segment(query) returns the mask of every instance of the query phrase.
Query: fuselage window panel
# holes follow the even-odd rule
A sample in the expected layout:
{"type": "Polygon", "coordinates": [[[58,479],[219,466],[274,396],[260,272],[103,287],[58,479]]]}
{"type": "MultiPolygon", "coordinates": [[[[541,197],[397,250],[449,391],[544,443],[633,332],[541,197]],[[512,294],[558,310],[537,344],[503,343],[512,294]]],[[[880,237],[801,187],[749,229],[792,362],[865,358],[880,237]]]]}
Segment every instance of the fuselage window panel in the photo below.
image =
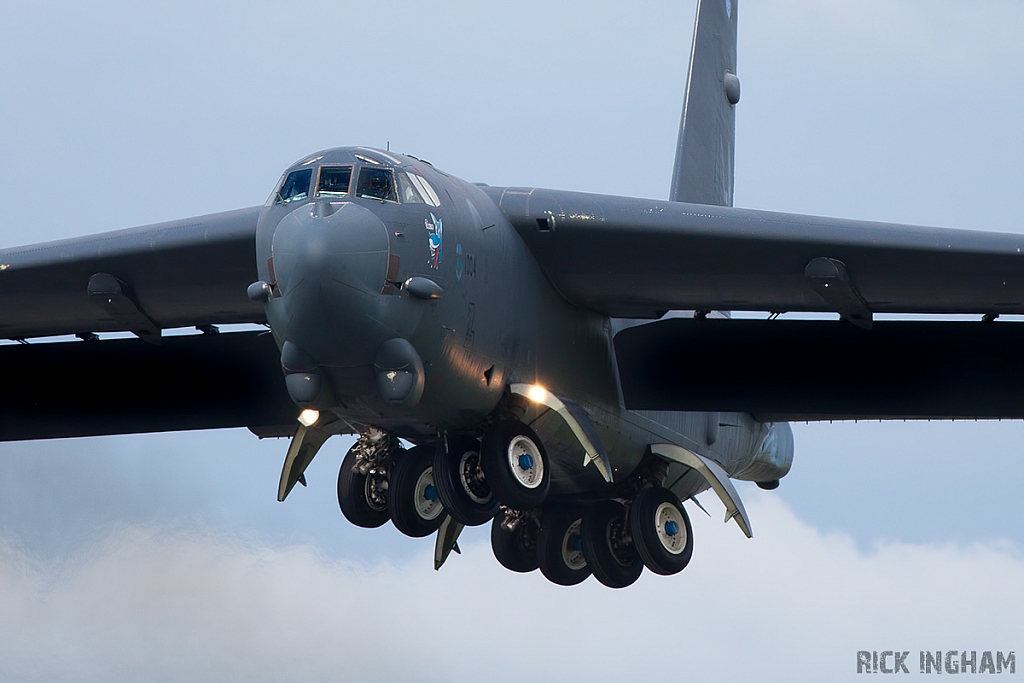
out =
{"type": "Polygon", "coordinates": [[[362,167],[359,172],[356,193],[358,197],[394,202],[398,201],[394,177],[392,170],[387,168],[362,167]]]}
{"type": "Polygon", "coordinates": [[[278,194],[278,202],[286,203],[303,199],[308,197],[310,183],[312,176],[312,169],[302,169],[291,172],[287,177],[278,194]]]}
{"type": "Polygon", "coordinates": [[[348,194],[352,173],[352,166],[322,166],[320,169],[318,182],[315,196],[328,196],[333,197],[340,196],[344,196],[348,194]]]}
{"type": "Polygon", "coordinates": [[[425,203],[420,191],[410,179],[410,174],[403,172],[398,173],[399,185],[399,191],[402,203],[411,204],[425,203]]]}
{"type": "Polygon", "coordinates": [[[425,202],[430,205],[436,207],[440,206],[439,198],[433,188],[425,178],[414,173],[410,173],[409,178],[418,189],[425,202]]]}

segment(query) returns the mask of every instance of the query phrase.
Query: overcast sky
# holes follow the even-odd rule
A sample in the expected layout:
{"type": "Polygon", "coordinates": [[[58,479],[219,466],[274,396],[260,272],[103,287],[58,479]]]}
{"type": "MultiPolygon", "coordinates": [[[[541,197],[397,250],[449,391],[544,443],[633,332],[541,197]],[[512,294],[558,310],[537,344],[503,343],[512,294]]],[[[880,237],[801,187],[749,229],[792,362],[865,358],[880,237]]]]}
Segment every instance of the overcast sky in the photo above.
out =
{"type": "MultiPolygon", "coordinates": [[[[466,532],[463,553],[437,574],[430,567],[431,541],[405,539],[391,528],[355,530],[338,513],[334,488],[338,465],[351,440],[331,440],[308,470],[309,485],[280,505],[274,498],[286,441],[260,441],[244,430],[0,444],[0,680],[455,680],[583,679],[620,681],[632,674],[675,679],[814,681],[854,678],[857,650],[908,650],[915,675],[918,649],[1024,650],[1024,496],[1024,423],[797,424],[794,470],[772,494],[741,484],[756,536],[750,541],[721,520],[721,504],[704,495],[712,520],[694,509],[695,558],[684,574],[666,579],[647,574],[631,589],[611,592],[593,581],[569,590],[500,569],[490,554],[485,528],[466,532]]],[[[663,198],[667,195],[696,2],[473,3],[225,2],[0,2],[0,183],[6,200],[0,219],[0,244],[15,246],[263,203],[286,165],[316,149],[361,143],[415,154],[464,179],[663,198]]],[[[737,116],[736,202],[738,206],[930,225],[1022,232],[1018,197],[1024,168],[1023,5],[1017,0],[741,0],[739,70],[744,89],[737,116]]]]}

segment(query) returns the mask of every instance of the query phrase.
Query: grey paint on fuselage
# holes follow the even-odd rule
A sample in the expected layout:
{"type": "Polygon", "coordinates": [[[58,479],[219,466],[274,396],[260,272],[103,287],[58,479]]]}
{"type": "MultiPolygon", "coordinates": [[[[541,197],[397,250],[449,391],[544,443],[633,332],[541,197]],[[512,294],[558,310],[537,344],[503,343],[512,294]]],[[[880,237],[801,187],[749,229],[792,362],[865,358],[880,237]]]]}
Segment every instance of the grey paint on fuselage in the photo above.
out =
{"type": "MultiPolygon", "coordinates": [[[[288,169],[311,168],[315,184],[318,165],[353,165],[352,188],[362,166],[387,168],[419,174],[436,190],[440,206],[344,196],[315,197],[284,203],[271,197],[261,214],[257,231],[258,276],[277,285],[280,294],[267,301],[267,316],[279,345],[289,340],[311,356],[328,375],[333,393],[330,408],[341,419],[342,429],[358,431],[370,425],[386,428],[414,442],[437,442],[439,431],[474,429],[498,406],[509,383],[537,383],[586,407],[610,456],[616,481],[634,471],[652,442],[670,442],[711,457],[731,475],[743,477],[770,429],[744,414],[640,412],[626,411],[620,397],[612,339],[613,325],[608,317],[572,304],[554,290],[515,228],[488,193],[479,187],[446,174],[415,158],[364,148],[341,148],[317,153],[288,169]],[[374,357],[382,343],[397,337],[408,339],[422,357],[426,377],[422,397],[414,407],[391,404],[382,397],[374,378],[374,357]],[[437,300],[415,299],[391,282],[402,283],[414,276],[429,278],[444,290],[437,300]],[[428,239],[438,231],[440,256],[435,258],[428,239]]],[[[533,408],[526,418],[543,438],[553,465],[553,495],[599,495],[608,488],[594,467],[583,468],[583,451],[560,417],[533,408]]],[[[681,477],[683,467],[673,466],[668,482],[684,497],[707,486],[698,476],[681,477]]],[[[774,431],[792,454],[788,425],[777,425],[774,431]]]]}

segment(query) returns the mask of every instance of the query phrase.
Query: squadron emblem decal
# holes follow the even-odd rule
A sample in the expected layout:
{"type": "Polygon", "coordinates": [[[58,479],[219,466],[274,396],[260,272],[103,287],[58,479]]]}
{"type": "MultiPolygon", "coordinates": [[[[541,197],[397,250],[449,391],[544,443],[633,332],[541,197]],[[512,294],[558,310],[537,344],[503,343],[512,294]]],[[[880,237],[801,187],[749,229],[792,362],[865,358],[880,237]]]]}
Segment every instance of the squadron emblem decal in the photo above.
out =
{"type": "Polygon", "coordinates": [[[425,220],[425,226],[428,232],[428,242],[430,250],[430,256],[429,265],[435,269],[439,268],[440,263],[442,259],[442,221],[436,217],[433,213],[430,213],[430,218],[425,220]]]}

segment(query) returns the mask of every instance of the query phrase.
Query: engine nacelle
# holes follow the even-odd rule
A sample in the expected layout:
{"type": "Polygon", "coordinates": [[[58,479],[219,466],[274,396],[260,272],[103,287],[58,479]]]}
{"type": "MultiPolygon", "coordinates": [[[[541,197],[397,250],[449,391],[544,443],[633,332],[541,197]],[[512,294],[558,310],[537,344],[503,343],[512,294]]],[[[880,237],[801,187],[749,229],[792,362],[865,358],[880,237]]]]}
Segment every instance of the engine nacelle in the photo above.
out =
{"type": "Polygon", "coordinates": [[[757,442],[757,446],[746,464],[735,473],[731,478],[757,482],[763,488],[775,488],[779,480],[789,472],[793,463],[794,444],[792,430],[788,423],[765,423],[761,438],[757,442]]]}

